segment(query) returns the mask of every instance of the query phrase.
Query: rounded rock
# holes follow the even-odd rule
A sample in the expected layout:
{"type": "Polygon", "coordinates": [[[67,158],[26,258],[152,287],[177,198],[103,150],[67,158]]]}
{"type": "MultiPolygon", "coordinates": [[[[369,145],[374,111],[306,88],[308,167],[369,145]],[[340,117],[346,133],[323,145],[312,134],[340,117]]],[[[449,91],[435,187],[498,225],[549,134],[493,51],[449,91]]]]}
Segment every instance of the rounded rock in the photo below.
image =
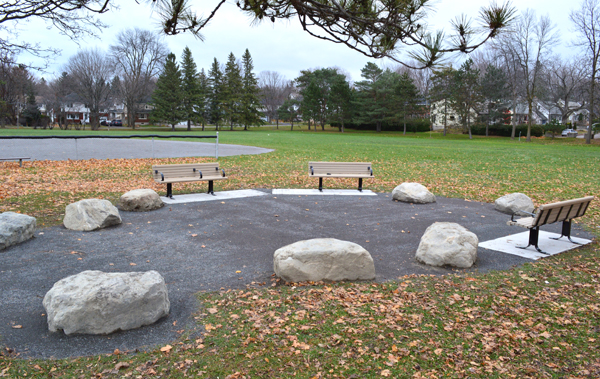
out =
{"type": "Polygon", "coordinates": [[[424,186],[418,183],[405,182],[396,187],[392,192],[392,196],[393,200],[395,200],[410,203],[432,203],[436,201],[435,195],[434,195],[424,186]]]}
{"type": "Polygon", "coordinates": [[[274,270],[276,275],[288,282],[317,281],[366,280],[370,280],[375,278],[374,262],[369,252],[359,245],[351,242],[330,238],[302,240],[281,248],[274,252],[274,270]]]}
{"type": "Polygon", "coordinates": [[[416,254],[416,260],[422,263],[433,266],[443,266],[448,265],[463,268],[469,268],[475,263],[477,256],[478,239],[476,235],[459,224],[447,222],[436,222],[428,227],[421,238],[416,254]]]}
{"type": "Polygon", "coordinates": [[[159,195],[153,189],[135,189],[122,195],[119,200],[119,207],[125,211],[149,211],[161,208],[164,204],[159,195]]]}

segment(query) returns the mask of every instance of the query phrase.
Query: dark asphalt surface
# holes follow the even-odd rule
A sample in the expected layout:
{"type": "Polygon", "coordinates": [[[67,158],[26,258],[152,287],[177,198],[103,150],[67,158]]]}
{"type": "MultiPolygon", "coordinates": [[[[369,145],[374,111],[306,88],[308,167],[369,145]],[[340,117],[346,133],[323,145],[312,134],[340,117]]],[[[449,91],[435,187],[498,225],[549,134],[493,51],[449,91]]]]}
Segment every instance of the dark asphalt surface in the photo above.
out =
{"type": "MultiPolygon", "coordinates": [[[[196,142],[174,141],[158,138],[153,141],[149,139],[90,139],[0,139],[1,157],[28,157],[34,160],[68,160],[99,159],[165,158],[207,156],[215,157],[216,151],[214,140],[201,139],[209,142],[196,142]]],[[[218,143],[218,156],[246,155],[267,153],[274,150],[250,146],[224,144],[218,143]]]]}
{"type": "MultiPolygon", "coordinates": [[[[243,288],[253,282],[271,284],[273,269],[272,257],[276,249],[300,240],[328,237],[354,242],[366,248],[373,256],[378,281],[394,280],[406,274],[447,274],[467,271],[448,268],[434,268],[417,263],[414,257],[420,238],[427,227],[436,221],[457,222],[473,232],[483,241],[525,231],[519,228],[506,226],[507,216],[494,210],[493,205],[456,199],[438,198],[437,203],[424,205],[393,202],[389,193],[363,197],[343,196],[273,196],[267,196],[229,200],[170,205],[155,211],[138,213],[121,211],[123,225],[93,232],[77,232],[58,227],[40,229],[33,239],[0,252],[0,345],[11,348],[23,357],[57,358],[114,352],[117,347],[121,351],[141,349],[171,342],[179,336],[178,330],[195,328],[192,313],[199,309],[194,294],[199,291],[214,291],[223,288],[243,288]],[[171,305],[171,314],[153,325],[105,336],[66,335],[48,331],[42,298],[56,281],[85,270],[101,270],[107,272],[122,272],[156,270],[164,277],[168,286],[171,305]],[[13,329],[12,325],[22,325],[22,329],[13,329]]],[[[470,271],[505,270],[530,260],[479,248],[477,264],[470,271]]],[[[575,225],[573,235],[592,238],[575,225]]],[[[545,231],[560,232],[560,225],[544,226],[545,231]]]]}

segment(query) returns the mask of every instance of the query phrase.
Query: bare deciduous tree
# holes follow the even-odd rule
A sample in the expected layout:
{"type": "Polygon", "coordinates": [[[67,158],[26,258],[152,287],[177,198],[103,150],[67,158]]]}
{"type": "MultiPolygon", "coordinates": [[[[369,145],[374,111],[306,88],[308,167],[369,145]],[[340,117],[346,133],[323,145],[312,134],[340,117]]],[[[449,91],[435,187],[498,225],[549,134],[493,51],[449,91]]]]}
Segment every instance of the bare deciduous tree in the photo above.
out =
{"type": "Polygon", "coordinates": [[[534,100],[538,92],[545,61],[551,53],[551,49],[558,41],[558,37],[554,30],[555,28],[547,16],[537,18],[534,11],[526,10],[517,20],[513,28],[502,35],[494,45],[508,62],[508,66],[515,65],[515,72],[511,74],[520,79],[524,90],[523,94],[528,106],[528,118],[527,141],[531,141],[531,127],[533,119],[534,100]]]}
{"type": "Polygon", "coordinates": [[[288,99],[294,88],[292,82],[288,80],[279,73],[272,71],[263,71],[259,73],[258,82],[260,90],[260,95],[261,101],[267,112],[267,116],[270,123],[274,119],[278,120],[277,113],[282,104],[288,99]]]}
{"type": "Polygon", "coordinates": [[[110,46],[113,61],[120,78],[120,93],[127,109],[127,116],[128,126],[135,128],[135,121],[138,104],[148,98],[154,82],[160,71],[168,53],[168,49],[158,36],[148,31],[135,28],[126,30],[118,34],[116,44],[110,46]]]}
{"type": "Polygon", "coordinates": [[[576,106],[572,103],[576,100],[582,100],[583,87],[586,77],[585,68],[580,58],[575,58],[568,61],[564,61],[556,57],[548,64],[548,68],[545,72],[544,76],[547,98],[553,106],[557,107],[561,112],[561,123],[566,124],[570,115],[587,107],[586,101],[579,101],[579,105],[576,106]]]}
{"type": "Polygon", "coordinates": [[[586,143],[590,145],[592,137],[592,124],[593,122],[596,86],[596,80],[599,68],[600,50],[600,2],[597,0],[583,0],[579,9],[570,13],[570,18],[574,25],[578,38],[574,43],[577,46],[584,48],[586,57],[588,62],[588,77],[590,89],[589,90],[589,128],[586,137],[586,143]]]}
{"type": "Polygon", "coordinates": [[[70,58],[65,70],[71,76],[73,83],[73,90],[87,106],[90,110],[90,121],[91,129],[95,130],[99,129],[99,118],[100,108],[108,106],[107,102],[111,93],[110,83],[114,72],[113,66],[109,60],[105,58],[105,53],[95,49],[83,50],[70,58]]]}
{"type": "MultiPolygon", "coordinates": [[[[58,53],[60,50],[25,41],[18,41],[18,32],[17,23],[31,18],[44,21],[55,27],[62,33],[74,39],[84,34],[93,35],[95,31],[105,26],[91,15],[103,13],[109,10],[108,4],[110,0],[56,0],[52,1],[36,0],[3,1],[0,10],[0,51],[16,54],[25,51],[32,55],[47,59],[58,53]]],[[[2,60],[7,56],[2,54],[0,60],[2,60]]]]}

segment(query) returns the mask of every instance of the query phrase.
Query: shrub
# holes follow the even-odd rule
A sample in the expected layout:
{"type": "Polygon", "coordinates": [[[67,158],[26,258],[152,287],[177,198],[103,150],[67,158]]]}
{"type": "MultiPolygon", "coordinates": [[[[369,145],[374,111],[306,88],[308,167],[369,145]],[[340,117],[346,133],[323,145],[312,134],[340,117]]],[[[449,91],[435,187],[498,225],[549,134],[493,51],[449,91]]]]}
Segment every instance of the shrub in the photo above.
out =
{"type": "MultiPolygon", "coordinates": [[[[430,120],[426,119],[407,119],[406,124],[406,131],[415,133],[420,132],[425,132],[430,131],[431,125],[430,120]]],[[[350,122],[352,123],[345,123],[345,128],[357,130],[376,130],[377,128],[376,123],[361,123],[359,124],[350,122]]],[[[381,129],[383,131],[404,131],[404,122],[393,122],[395,123],[382,122],[381,129]]],[[[332,123],[331,126],[334,127],[338,127],[338,123],[332,123]]]]}
{"type": "MultiPolygon", "coordinates": [[[[493,136],[499,136],[510,137],[512,132],[512,125],[498,124],[494,124],[488,126],[488,135],[493,136]]],[[[476,124],[471,126],[471,130],[472,134],[477,135],[485,135],[486,126],[481,124],[476,124]]],[[[540,137],[544,135],[544,130],[542,126],[538,125],[532,125],[531,130],[531,135],[536,137],[540,137]]],[[[518,137],[520,131],[522,136],[527,136],[527,125],[516,125],[515,136],[518,137]]]]}

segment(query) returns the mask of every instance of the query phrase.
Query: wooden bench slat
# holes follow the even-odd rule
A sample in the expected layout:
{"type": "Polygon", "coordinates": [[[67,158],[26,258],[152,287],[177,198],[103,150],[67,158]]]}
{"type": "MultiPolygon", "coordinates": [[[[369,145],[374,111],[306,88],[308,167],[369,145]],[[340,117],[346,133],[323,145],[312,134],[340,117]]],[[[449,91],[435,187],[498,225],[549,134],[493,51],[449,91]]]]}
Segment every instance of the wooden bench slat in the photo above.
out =
{"type": "Polygon", "coordinates": [[[178,164],[156,165],[152,165],[152,174],[156,182],[167,184],[167,196],[172,198],[171,189],[171,184],[174,183],[201,181],[209,181],[209,193],[214,194],[213,187],[213,181],[228,179],[223,170],[219,169],[219,163],[193,163],[191,164],[178,164]]]}
{"type": "Polygon", "coordinates": [[[309,162],[308,167],[310,177],[319,177],[319,191],[322,191],[322,184],[323,178],[359,178],[358,190],[362,192],[362,179],[367,178],[374,178],[371,162],[309,162]]]}
{"type": "Polygon", "coordinates": [[[526,217],[515,220],[511,219],[507,224],[526,228],[530,230],[529,243],[526,247],[519,247],[524,248],[534,245],[537,251],[544,253],[538,246],[539,232],[539,227],[548,224],[559,222],[563,222],[561,236],[553,239],[559,239],[566,236],[572,243],[577,243],[571,240],[571,223],[572,219],[583,216],[594,198],[594,196],[587,196],[587,197],[543,205],[539,207],[533,217],[526,217]]]}

